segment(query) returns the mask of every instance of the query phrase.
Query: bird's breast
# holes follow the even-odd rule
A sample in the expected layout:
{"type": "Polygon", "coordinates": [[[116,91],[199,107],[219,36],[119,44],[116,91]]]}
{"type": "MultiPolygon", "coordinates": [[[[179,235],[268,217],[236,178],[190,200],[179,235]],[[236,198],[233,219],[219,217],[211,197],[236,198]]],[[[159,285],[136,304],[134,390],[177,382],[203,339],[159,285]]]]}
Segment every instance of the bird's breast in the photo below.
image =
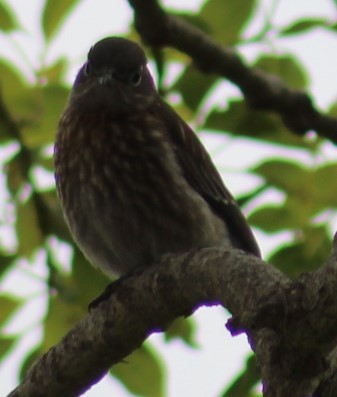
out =
{"type": "Polygon", "coordinates": [[[210,245],[219,244],[226,239],[226,230],[224,224],[211,210],[203,198],[192,189],[183,176],[167,136],[165,126],[151,116],[121,120],[114,120],[108,117],[72,117],[65,115],[60,124],[55,150],[56,180],[61,203],[68,224],[76,241],[90,260],[107,272],[122,273],[131,268],[154,260],[164,253],[187,251],[192,248],[210,245]]]}

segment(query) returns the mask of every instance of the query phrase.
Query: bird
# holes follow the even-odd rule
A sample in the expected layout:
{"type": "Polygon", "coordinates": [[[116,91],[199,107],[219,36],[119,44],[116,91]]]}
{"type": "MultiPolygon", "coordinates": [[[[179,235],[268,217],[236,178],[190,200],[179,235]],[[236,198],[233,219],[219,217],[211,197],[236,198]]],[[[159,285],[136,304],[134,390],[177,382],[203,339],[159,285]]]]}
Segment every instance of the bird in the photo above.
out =
{"type": "Polygon", "coordinates": [[[55,177],[58,196],[65,219],[75,242],[91,263],[112,278],[121,276],[140,266],[148,266],[161,258],[164,254],[181,253],[204,247],[221,246],[240,249],[260,258],[260,250],[251,229],[237,203],[225,185],[210,156],[193,130],[160,96],[147,66],[147,59],[141,45],[122,37],[108,37],[99,41],[90,48],[86,61],[78,72],[67,103],[58,123],[54,151],[55,177]]]}

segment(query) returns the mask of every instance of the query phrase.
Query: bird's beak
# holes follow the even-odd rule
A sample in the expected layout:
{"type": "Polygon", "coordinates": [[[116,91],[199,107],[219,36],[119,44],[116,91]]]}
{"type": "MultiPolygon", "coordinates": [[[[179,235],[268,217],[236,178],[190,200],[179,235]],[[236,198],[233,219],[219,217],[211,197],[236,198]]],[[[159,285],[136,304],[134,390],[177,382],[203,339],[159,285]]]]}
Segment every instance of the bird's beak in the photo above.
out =
{"type": "Polygon", "coordinates": [[[98,78],[98,82],[100,85],[107,86],[113,85],[116,80],[114,76],[112,71],[107,71],[99,77],[98,78]]]}

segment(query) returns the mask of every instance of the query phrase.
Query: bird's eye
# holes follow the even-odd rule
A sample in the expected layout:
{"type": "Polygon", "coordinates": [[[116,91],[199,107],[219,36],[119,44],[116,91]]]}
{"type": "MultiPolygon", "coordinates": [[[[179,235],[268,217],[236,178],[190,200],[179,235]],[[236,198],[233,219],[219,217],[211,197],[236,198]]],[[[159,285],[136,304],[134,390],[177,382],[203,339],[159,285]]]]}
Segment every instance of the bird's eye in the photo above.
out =
{"type": "Polygon", "coordinates": [[[131,84],[136,87],[140,84],[142,79],[143,67],[140,68],[132,73],[129,80],[130,84],[131,84]]]}
{"type": "Polygon", "coordinates": [[[86,76],[90,76],[92,71],[92,67],[89,61],[87,61],[84,66],[84,75],[86,76]]]}

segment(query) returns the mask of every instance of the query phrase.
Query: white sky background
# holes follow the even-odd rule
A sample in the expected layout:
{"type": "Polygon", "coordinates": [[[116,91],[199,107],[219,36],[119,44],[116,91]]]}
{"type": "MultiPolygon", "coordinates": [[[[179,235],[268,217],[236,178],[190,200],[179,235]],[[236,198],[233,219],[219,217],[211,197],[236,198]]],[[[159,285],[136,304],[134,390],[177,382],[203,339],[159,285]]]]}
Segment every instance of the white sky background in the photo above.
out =
{"type": "MultiPolygon", "coordinates": [[[[232,338],[223,326],[226,320],[223,309],[218,308],[206,308],[198,311],[196,318],[199,326],[197,336],[201,350],[187,349],[179,340],[165,345],[160,334],[151,337],[151,342],[160,349],[169,370],[168,397],[192,396],[196,397],[217,396],[226,384],[243,365],[243,359],[249,349],[244,336],[232,338]]],[[[105,36],[115,34],[122,34],[127,31],[128,23],[133,17],[126,0],[89,0],[83,1],[58,37],[48,54],[41,55],[43,44],[39,28],[39,11],[43,5],[43,0],[8,0],[15,9],[28,33],[12,35],[18,46],[24,48],[30,64],[38,66],[43,57],[50,64],[61,55],[70,59],[72,65],[68,80],[72,81],[78,69],[84,60],[87,51],[93,43],[105,36]]],[[[309,70],[311,81],[310,90],[317,104],[323,109],[336,100],[337,84],[336,80],[337,60],[337,40],[335,36],[316,29],[313,34],[275,41],[270,38],[277,53],[287,49],[294,52],[309,70]]],[[[278,154],[268,146],[255,149],[225,140],[226,146],[218,137],[207,137],[205,142],[211,152],[222,145],[224,150],[218,153],[215,158],[225,168],[233,171],[225,174],[226,183],[235,194],[247,190],[246,184],[256,183],[234,170],[239,170],[262,156],[278,154]],[[241,164],[236,164],[239,156],[241,164]]],[[[27,304],[25,319],[17,317],[9,327],[10,331],[29,329],[26,336],[19,345],[16,357],[5,361],[0,367],[0,396],[4,396],[15,386],[17,381],[15,376],[21,357],[40,337],[40,331],[36,329],[35,325],[41,315],[42,299],[36,298],[27,304]]],[[[284,26],[300,16],[325,17],[335,19],[337,15],[332,0],[281,0],[274,18],[276,26],[284,26]]],[[[15,46],[10,44],[0,35],[0,55],[10,59],[27,73],[30,78],[34,78],[15,46]]],[[[114,381],[103,381],[86,393],[87,397],[114,395],[124,396],[123,386],[114,381]]],[[[264,15],[272,4],[272,0],[263,0],[264,8],[247,29],[251,32],[256,31],[263,21],[264,15]]],[[[163,3],[184,9],[197,7],[201,0],[168,0],[163,3]]],[[[9,278],[4,291],[16,290],[22,281],[27,282],[18,272],[9,278]]],[[[35,292],[38,296],[42,287],[42,283],[32,281],[30,285],[24,284],[21,295],[28,296],[35,292]]],[[[265,254],[279,241],[256,233],[265,254]]],[[[247,60],[253,60],[261,49],[252,46],[239,49],[247,60]]],[[[337,149],[328,143],[323,158],[332,160],[337,158],[337,149]]],[[[233,86],[225,84],[230,93],[238,92],[233,86]]],[[[35,272],[42,275],[44,270],[39,267],[35,272]]]]}

